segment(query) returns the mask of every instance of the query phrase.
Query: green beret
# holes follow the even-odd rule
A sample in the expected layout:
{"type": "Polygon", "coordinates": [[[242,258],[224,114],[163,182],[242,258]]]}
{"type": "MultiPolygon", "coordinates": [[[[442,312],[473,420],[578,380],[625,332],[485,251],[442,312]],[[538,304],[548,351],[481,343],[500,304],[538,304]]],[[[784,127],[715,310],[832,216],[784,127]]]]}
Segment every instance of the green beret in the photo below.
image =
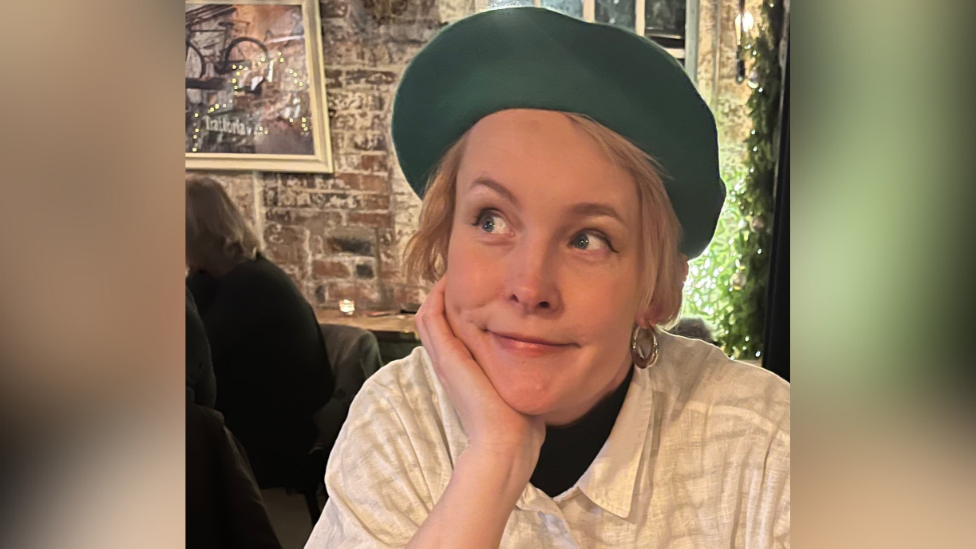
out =
{"type": "Polygon", "coordinates": [[[395,97],[392,118],[392,135],[401,168],[412,188],[422,197],[430,175],[451,145],[482,118],[499,111],[518,108],[560,111],[585,115],[625,137],[656,160],[663,169],[665,186],[682,229],[681,251],[689,257],[699,256],[712,238],[726,192],[719,174],[716,125],[712,114],[679,63],[658,45],[634,33],[607,25],[586,22],[544,8],[518,7],[487,11],[465,18],[445,28],[414,57],[404,72],[395,97]]]}

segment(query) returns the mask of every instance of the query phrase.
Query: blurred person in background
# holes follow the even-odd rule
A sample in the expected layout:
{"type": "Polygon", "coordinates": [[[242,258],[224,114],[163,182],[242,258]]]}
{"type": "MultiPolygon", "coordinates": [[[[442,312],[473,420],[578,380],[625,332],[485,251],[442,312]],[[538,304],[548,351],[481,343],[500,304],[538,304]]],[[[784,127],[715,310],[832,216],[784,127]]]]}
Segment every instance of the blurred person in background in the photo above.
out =
{"type": "Polygon", "coordinates": [[[325,347],[314,311],[289,277],[262,254],[260,242],[221,185],[209,177],[190,177],[186,183],[186,260],[189,273],[186,281],[199,310],[209,342],[217,385],[216,407],[225,417],[227,426],[242,443],[259,484],[264,488],[290,484],[318,435],[311,416],[328,401],[333,391],[333,380],[325,347]]]}
{"type": "Polygon", "coordinates": [[[407,247],[406,270],[436,284],[415,318],[423,346],[369,378],[357,397],[328,462],[326,484],[330,498],[306,548],[342,547],[589,548],[664,548],[683,547],[778,548],[790,545],[790,386],[769,371],[729,359],[714,345],[665,333],[679,312],[688,259],[701,253],[711,240],[726,191],[719,175],[715,120],[679,64],[663,49],[625,29],[583,22],[547,9],[520,7],[486,11],[448,26],[411,61],[400,82],[393,108],[392,132],[399,162],[412,187],[424,200],[418,231],[407,247]]]}
{"type": "Polygon", "coordinates": [[[216,381],[214,375],[210,348],[205,328],[196,306],[192,293],[187,286],[186,291],[186,309],[185,332],[186,356],[186,380],[187,402],[213,408],[216,402],[216,381]]]}
{"type": "Polygon", "coordinates": [[[259,486],[254,478],[246,455],[233,435],[225,426],[222,415],[210,408],[187,401],[186,412],[186,491],[185,497],[186,513],[186,549],[281,549],[263,501],[259,486]]]}
{"type": "Polygon", "coordinates": [[[691,339],[697,339],[713,345],[718,345],[710,327],[702,318],[696,317],[686,317],[681,319],[672,327],[667,330],[671,334],[691,339]]]}

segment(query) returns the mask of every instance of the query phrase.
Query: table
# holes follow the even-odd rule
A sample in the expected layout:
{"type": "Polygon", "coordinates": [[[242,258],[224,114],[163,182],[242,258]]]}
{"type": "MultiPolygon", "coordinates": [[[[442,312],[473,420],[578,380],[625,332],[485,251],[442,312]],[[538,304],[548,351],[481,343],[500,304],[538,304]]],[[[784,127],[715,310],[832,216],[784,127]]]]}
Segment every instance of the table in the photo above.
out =
{"type": "Polygon", "coordinates": [[[368,316],[359,312],[353,315],[347,316],[335,309],[316,309],[315,313],[319,323],[324,324],[337,324],[356,327],[370,331],[375,335],[379,344],[381,357],[384,364],[408,356],[420,343],[419,337],[416,331],[413,314],[393,314],[381,316],[368,316]]]}

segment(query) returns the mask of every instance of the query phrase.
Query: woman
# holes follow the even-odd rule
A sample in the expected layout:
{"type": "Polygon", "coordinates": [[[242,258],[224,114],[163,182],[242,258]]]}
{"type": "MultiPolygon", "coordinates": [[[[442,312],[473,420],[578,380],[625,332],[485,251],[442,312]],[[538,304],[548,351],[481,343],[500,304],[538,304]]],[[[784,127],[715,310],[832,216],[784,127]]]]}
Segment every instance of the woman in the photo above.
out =
{"type": "Polygon", "coordinates": [[[393,134],[404,175],[425,198],[419,229],[407,252],[406,265],[436,283],[416,318],[423,347],[374,375],[361,390],[330,458],[325,478],[330,500],[308,543],[309,548],[372,547],[780,547],[789,545],[789,385],[762,369],[729,360],[715,346],[663,333],[678,314],[688,257],[699,254],[711,238],[725,191],[718,176],[714,120],[679,66],[663,50],[624,30],[583,22],[538,8],[513,8],[481,13],[449,26],[419,53],[403,75],[394,106],[393,134]]]}
{"type": "Polygon", "coordinates": [[[186,258],[190,272],[187,282],[205,325],[217,386],[215,407],[224,414],[227,426],[244,446],[258,482],[264,487],[294,482],[318,434],[311,417],[331,397],[333,386],[331,370],[317,320],[312,309],[287,275],[261,254],[259,242],[221,185],[210,178],[194,177],[186,181],[186,258]]]}

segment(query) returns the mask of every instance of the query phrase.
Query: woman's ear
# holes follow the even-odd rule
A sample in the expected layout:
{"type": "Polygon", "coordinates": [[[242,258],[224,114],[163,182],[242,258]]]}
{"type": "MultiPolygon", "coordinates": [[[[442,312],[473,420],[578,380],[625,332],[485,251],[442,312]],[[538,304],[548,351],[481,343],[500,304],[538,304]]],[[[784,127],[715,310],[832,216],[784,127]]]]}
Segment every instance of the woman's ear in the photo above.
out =
{"type": "Polygon", "coordinates": [[[653,306],[649,306],[637,312],[634,322],[638,325],[643,329],[648,329],[652,322],[650,320],[654,318],[653,313],[653,306]]]}

